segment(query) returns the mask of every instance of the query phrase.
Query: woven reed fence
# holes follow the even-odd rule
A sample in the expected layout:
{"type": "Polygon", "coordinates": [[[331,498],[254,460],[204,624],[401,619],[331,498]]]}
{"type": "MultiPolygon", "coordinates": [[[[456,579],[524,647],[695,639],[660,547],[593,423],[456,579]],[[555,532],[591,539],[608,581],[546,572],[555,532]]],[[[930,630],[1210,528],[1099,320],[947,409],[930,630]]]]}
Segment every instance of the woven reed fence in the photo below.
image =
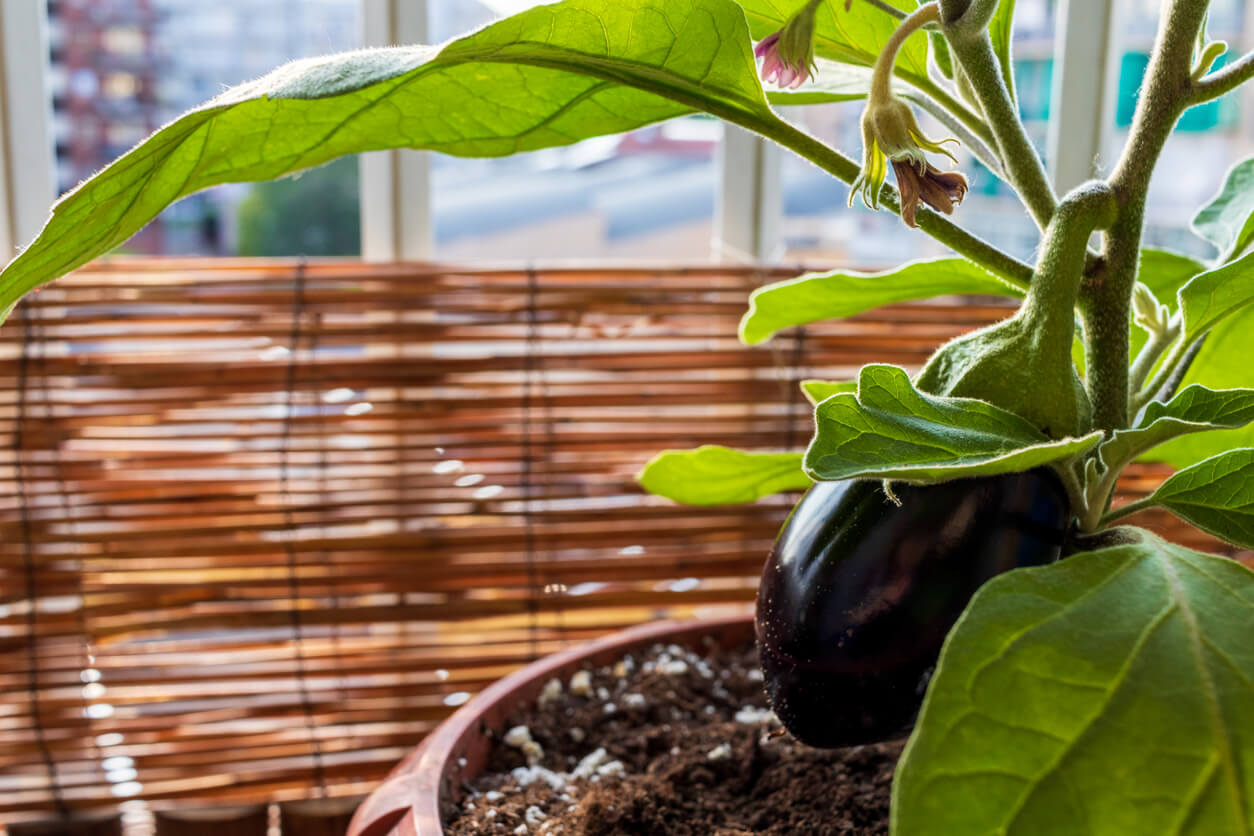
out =
{"type": "MultiPolygon", "coordinates": [[[[746,349],[734,337],[749,289],[789,273],[725,268],[498,271],[347,262],[120,261],[83,270],[29,298],[0,330],[0,814],[12,833],[46,832],[20,822],[124,810],[129,832],[180,832],[166,811],[202,805],[345,798],[340,815],[455,706],[488,683],[536,656],[641,620],[743,609],[751,601],[761,561],[794,496],[733,508],[686,508],[643,495],[632,477],[661,448],[712,443],[759,449],[800,449],[809,437],[810,411],[796,384],[803,377],[849,378],[869,360],[917,366],[938,342],[1007,314],[1002,303],[897,306],[778,338],[769,348],[746,349]]],[[[1162,473],[1142,468],[1127,481],[1132,494],[1148,490],[1162,473]]],[[[265,827],[265,807],[244,809],[236,819],[265,827]]],[[[1213,549],[1206,537],[1179,527],[1172,536],[1213,549]]],[[[285,832],[330,832],[300,828],[300,815],[284,815],[285,832]]]]}

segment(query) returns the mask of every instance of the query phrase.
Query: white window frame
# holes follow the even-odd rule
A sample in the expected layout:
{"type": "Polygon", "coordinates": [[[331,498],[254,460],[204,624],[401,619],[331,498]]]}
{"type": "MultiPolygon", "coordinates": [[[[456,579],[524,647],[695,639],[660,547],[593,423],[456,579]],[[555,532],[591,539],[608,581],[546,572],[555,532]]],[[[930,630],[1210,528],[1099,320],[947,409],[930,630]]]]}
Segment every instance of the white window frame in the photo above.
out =
{"type": "MultiPolygon", "coordinates": [[[[46,0],[0,0],[0,239],[0,251],[11,254],[32,240],[45,221],[56,194],[51,105],[47,77],[49,63],[46,0]]],[[[1095,174],[1094,165],[1109,149],[1121,50],[1117,35],[1121,0],[1062,0],[1057,19],[1054,84],[1047,154],[1055,186],[1063,191],[1095,174]]],[[[771,263],[782,258],[782,194],[779,147],[728,124],[721,144],[712,256],[723,261],[771,263]]],[[[430,260],[434,255],[429,153],[401,149],[361,155],[361,256],[367,261],[430,260]]],[[[365,46],[424,43],[428,35],[428,0],[360,0],[365,46]]],[[[1247,5],[1247,17],[1254,17],[1254,4],[1247,5]]]]}
{"type": "Polygon", "coordinates": [[[49,60],[46,0],[1,0],[0,5],[0,163],[0,249],[5,261],[34,239],[46,220],[56,194],[52,128],[52,107],[48,87],[49,60]]]}
{"type": "MultiPolygon", "coordinates": [[[[360,192],[361,250],[363,260],[370,262],[418,261],[431,259],[435,253],[430,194],[431,182],[429,153],[411,150],[388,150],[360,155],[360,192]]],[[[428,39],[429,19],[427,0],[360,0],[362,13],[363,45],[369,47],[426,43],[428,39]]]]}

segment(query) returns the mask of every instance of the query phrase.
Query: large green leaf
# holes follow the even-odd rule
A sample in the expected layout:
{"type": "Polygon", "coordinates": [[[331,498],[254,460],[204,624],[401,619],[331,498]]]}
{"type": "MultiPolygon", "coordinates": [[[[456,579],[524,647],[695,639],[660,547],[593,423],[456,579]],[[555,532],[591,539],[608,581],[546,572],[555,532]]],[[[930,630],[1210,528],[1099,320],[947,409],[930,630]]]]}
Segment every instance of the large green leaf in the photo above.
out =
{"type": "Polygon", "coordinates": [[[1254,156],[1236,164],[1229,170],[1219,191],[1206,206],[1199,211],[1192,221],[1193,228],[1202,237],[1214,244],[1219,249],[1221,261],[1227,261],[1244,251],[1254,240],[1254,156]]]}
{"type": "Polygon", "coordinates": [[[835,394],[816,407],[816,434],[806,452],[803,465],[814,479],[878,478],[926,484],[961,478],[1021,471],[1080,455],[1095,446],[1103,436],[1099,430],[1084,437],[1051,441],[1023,418],[980,400],[932,396],[914,389],[904,369],[887,365],[867,365],[860,374],[857,394],[835,394]]]}
{"type": "MultiPolygon", "coordinates": [[[[835,61],[871,66],[889,37],[897,27],[897,19],[868,3],[855,2],[848,11],[841,0],[822,3],[817,13],[814,43],[816,55],[835,61]]],[[[743,8],[755,40],[760,40],[777,31],[804,5],[805,0],[736,0],[743,8]]],[[[907,39],[898,55],[896,73],[916,83],[928,84],[927,41],[922,34],[907,39]]],[[[906,12],[913,11],[918,5],[912,0],[886,0],[892,5],[906,12]]]]}
{"type": "Polygon", "coordinates": [[[1013,21],[1015,9],[1015,0],[1000,0],[989,26],[990,38],[1001,69],[1002,75],[1012,99],[1016,97],[1015,93],[1014,72],[1012,55],[1013,21]]]}
{"type": "Polygon", "coordinates": [[[1247,548],[1254,548],[1254,448],[1244,448],[1227,452],[1202,461],[1172,475],[1152,494],[1150,498],[1204,531],[1247,548]]]}
{"type": "Polygon", "coordinates": [[[858,383],[851,381],[830,381],[818,379],[807,379],[799,382],[803,392],[812,405],[816,405],[832,395],[844,393],[856,393],[858,383]]]}
{"type": "Polygon", "coordinates": [[[689,505],[716,505],[748,503],[765,496],[781,492],[807,489],[812,483],[801,469],[801,455],[796,453],[755,453],[713,445],[707,445],[691,450],[667,450],[656,455],[637,476],[643,487],[651,493],[689,505]]]}
{"type": "Polygon", "coordinates": [[[1052,566],[1014,571],[993,579],[976,594],[946,643],[913,734],[895,776],[892,815],[895,836],[1055,836],[1212,836],[1250,833],[1254,827],[1254,646],[1254,574],[1234,561],[1194,552],[1145,534],[1145,541],[1069,558],[1052,566]]]}
{"type": "Polygon", "coordinates": [[[1190,339],[1195,339],[1203,335],[1224,319],[1254,302],[1254,252],[1233,262],[1193,277],[1178,292],[1179,304],[1182,315],[1185,335],[1190,339]]]}
{"type": "Polygon", "coordinates": [[[891,303],[954,294],[1022,295],[1020,291],[971,262],[960,258],[944,258],[911,263],[889,271],[871,274],[842,271],[804,275],[800,277],[763,286],[751,293],[749,307],[740,324],[740,338],[749,345],[761,343],[783,329],[821,320],[846,317],[891,303]]]}
{"type": "Polygon", "coordinates": [[[289,64],[261,79],[235,88],[175,121],[61,199],[40,236],[0,274],[0,310],[29,291],[125,241],[166,206],[185,195],[218,183],[270,179],[356,152],[399,147],[430,149],[456,155],[495,156],[572,143],[587,137],[624,131],[701,109],[748,127],[779,125],[763,97],[743,12],[732,0],[569,0],[533,8],[439,48],[411,47],[362,51],[289,64]]]}
{"type": "Polygon", "coordinates": [[[1254,389],[1214,390],[1195,384],[1186,387],[1166,403],[1156,401],[1149,404],[1137,426],[1131,429],[1115,431],[1110,439],[1098,447],[1105,465],[1119,467],[1153,447],[1177,436],[1206,431],[1242,428],[1254,421],[1254,389]]]}
{"type": "MultiPolygon", "coordinates": [[[[1222,322],[1207,335],[1184,380],[1185,384],[1199,383],[1212,388],[1244,388],[1254,386],[1254,369],[1250,360],[1254,355],[1254,308],[1247,308],[1222,322]]],[[[1226,451],[1242,447],[1254,447],[1254,424],[1238,429],[1187,435],[1172,440],[1148,453],[1144,458],[1169,463],[1177,468],[1183,468],[1226,451]]]]}

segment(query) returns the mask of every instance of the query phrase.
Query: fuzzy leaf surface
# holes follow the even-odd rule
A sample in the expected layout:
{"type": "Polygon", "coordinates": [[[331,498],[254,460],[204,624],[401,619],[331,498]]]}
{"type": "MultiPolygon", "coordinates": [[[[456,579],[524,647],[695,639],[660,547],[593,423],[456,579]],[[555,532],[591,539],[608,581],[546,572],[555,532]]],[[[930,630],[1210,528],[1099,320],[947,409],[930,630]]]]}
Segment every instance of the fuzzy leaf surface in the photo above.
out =
{"type": "Polygon", "coordinates": [[[992,579],[976,594],[946,642],[914,732],[895,775],[891,831],[898,836],[1040,836],[1069,833],[1091,836],[1205,836],[1254,832],[1254,690],[1254,646],[1248,631],[1254,617],[1254,574],[1234,561],[1194,552],[1144,533],[1144,541],[1076,556],[1046,567],[1015,570],[992,579]]]}
{"type": "Polygon", "coordinates": [[[1228,171],[1218,193],[1193,217],[1192,226],[1196,233],[1216,246],[1219,251],[1222,260],[1226,261],[1244,251],[1254,240],[1254,156],[1236,164],[1228,171]]]}
{"type": "Polygon", "coordinates": [[[983,294],[1019,296],[1021,292],[969,261],[958,257],[914,262],[886,272],[868,274],[848,271],[808,274],[792,279],[766,285],[754,291],[749,297],[749,307],[740,324],[740,338],[749,345],[761,343],[780,331],[792,327],[822,320],[846,317],[888,304],[952,294],[983,294]]]}
{"type": "Polygon", "coordinates": [[[662,451],[647,464],[637,479],[647,491],[685,504],[702,506],[749,503],[762,497],[781,492],[808,489],[812,482],[801,469],[801,455],[797,453],[756,453],[714,445],[705,445],[695,449],[662,451]]]}
{"type": "Polygon", "coordinates": [[[1191,339],[1204,335],[1224,319],[1254,302],[1254,252],[1235,261],[1191,278],[1178,292],[1179,305],[1183,318],[1185,336],[1191,339]]]}
{"type": "Polygon", "coordinates": [[[861,371],[857,394],[835,394],[816,407],[816,433],[805,455],[805,470],[815,479],[881,478],[926,485],[961,478],[1022,471],[1084,453],[1096,445],[1102,437],[1100,430],[1083,437],[1052,441],[1026,420],[981,400],[932,396],[915,390],[905,370],[887,365],[869,365],[861,371]]]}
{"type": "Polygon", "coordinates": [[[1114,431],[1113,437],[1098,447],[1103,461],[1107,466],[1119,466],[1155,446],[1180,435],[1211,430],[1237,429],[1254,422],[1254,389],[1213,390],[1194,383],[1182,389],[1167,403],[1155,401],[1147,405],[1143,417],[1134,428],[1114,431]]]}
{"type": "Polygon", "coordinates": [[[1202,530],[1246,548],[1254,548],[1254,449],[1244,448],[1229,451],[1197,463],[1172,475],[1151,495],[1152,499],[1202,530]]]}
{"type": "Polygon", "coordinates": [[[0,310],[28,292],[124,242],[172,201],[219,183],[266,180],[315,166],[346,154],[390,148],[417,148],[464,156],[497,156],[573,143],[589,137],[621,132],[702,109],[749,127],[779,124],[763,97],[743,12],[732,0],[569,0],[529,9],[443,46],[367,50],[291,63],[258,80],[237,87],[177,119],[61,199],[39,237],[0,274],[0,310]]]}

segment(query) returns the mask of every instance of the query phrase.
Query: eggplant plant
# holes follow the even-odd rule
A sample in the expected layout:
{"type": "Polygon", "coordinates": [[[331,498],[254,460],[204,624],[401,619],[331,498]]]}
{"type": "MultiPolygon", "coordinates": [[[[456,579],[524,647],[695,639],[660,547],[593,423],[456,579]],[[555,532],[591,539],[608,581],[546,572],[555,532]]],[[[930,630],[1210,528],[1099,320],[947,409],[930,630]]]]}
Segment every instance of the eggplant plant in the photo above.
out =
{"type": "Polygon", "coordinates": [[[1254,829],[1254,573],[1231,560],[1190,550],[1118,521],[1156,505],[1236,545],[1254,549],[1254,395],[1247,358],[1254,349],[1254,158],[1238,163],[1192,225],[1217,251],[1209,263],[1141,246],[1147,190],[1162,148],[1185,109],[1227,94],[1254,77],[1254,52],[1215,68],[1227,46],[1206,38],[1207,0],[1163,0],[1158,34],[1126,144],[1108,176],[1057,196],[1017,115],[1011,48],[1012,0],[565,0],[522,12],[442,45],[365,50],[290,64],[222,94],[166,126],[57,202],[42,233],[0,273],[0,312],[27,293],[123,243],[169,203],[209,185],[276,178],[352,153],[391,148],[427,149],[460,156],[497,156],[567,144],[700,111],[762,135],[851,186],[850,198],[901,216],[904,235],[929,234],[956,254],[871,275],[841,271],[805,275],[756,290],[741,324],[742,340],[759,344],[782,330],[895,302],[953,294],[998,294],[1022,300],[1012,317],[943,345],[916,376],[891,365],[869,365],[852,381],[810,381],[816,429],[805,453],[741,451],[712,446],[661,453],[640,474],[645,488],[686,503],[733,503],[810,486],[766,566],[759,616],[774,701],[800,734],[822,744],[889,734],[922,707],[893,782],[892,825],[895,834],[1236,834],[1254,829]],[[959,141],[1015,191],[1042,235],[1033,264],[1004,253],[957,223],[968,181],[940,159],[959,141]],[[781,118],[773,107],[864,99],[861,163],[781,118]],[[1142,500],[1111,507],[1120,471],[1145,455],[1171,462],[1178,470],[1142,500]],[[927,137],[915,119],[918,110],[935,116],[957,139],[927,137]]]}

